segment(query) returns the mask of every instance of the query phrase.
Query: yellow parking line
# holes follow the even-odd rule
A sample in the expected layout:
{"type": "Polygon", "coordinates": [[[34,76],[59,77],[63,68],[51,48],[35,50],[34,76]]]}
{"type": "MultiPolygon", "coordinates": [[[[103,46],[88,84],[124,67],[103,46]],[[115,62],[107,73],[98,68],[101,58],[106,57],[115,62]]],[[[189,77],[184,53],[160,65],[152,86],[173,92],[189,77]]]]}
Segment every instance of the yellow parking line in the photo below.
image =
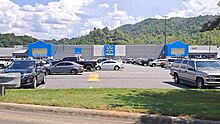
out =
{"type": "Polygon", "coordinates": [[[88,81],[100,81],[99,74],[95,73],[92,73],[88,75],[88,81]]]}

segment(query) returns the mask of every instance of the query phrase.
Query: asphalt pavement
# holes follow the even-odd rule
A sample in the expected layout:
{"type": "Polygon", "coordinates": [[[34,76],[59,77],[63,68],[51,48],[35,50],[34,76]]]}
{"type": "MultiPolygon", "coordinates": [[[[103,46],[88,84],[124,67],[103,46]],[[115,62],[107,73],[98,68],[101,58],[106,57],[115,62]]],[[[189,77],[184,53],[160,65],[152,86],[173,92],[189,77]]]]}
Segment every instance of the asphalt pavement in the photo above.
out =
{"type": "Polygon", "coordinates": [[[41,85],[37,88],[41,89],[45,88],[50,89],[54,89],[75,88],[147,88],[145,89],[150,88],[171,89],[177,89],[185,87],[180,85],[175,85],[172,78],[169,74],[169,69],[165,69],[160,67],[156,67],[142,66],[137,65],[125,64],[125,68],[124,69],[119,71],[109,70],[104,70],[92,72],[84,72],[83,74],[75,75],[65,74],[67,75],[48,75],[46,80],[46,84],[45,85],[41,85]],[[95,77],[91,75],[93,75],[97,76],[95,80],[93,81],[89,81],[91,77],[95,77]]]}

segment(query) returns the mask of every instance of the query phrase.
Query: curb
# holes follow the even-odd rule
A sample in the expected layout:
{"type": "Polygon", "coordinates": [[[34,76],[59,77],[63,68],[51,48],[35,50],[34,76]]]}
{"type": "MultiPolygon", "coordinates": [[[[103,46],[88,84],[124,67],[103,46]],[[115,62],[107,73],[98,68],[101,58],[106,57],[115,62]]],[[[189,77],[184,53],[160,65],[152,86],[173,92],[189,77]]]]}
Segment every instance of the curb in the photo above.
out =
{"type": "Polygon", "coordinates": [[[59,114],[83,116],[106,117],[117,118],[122,119],[137,120],[137,123],[142,124],[149,124],[147,123],[154,124],[220,124],[220,121],[200,120],[196,119],[180,118],[170,116],[152,115],[145,114],[131,113],[124,112],[110,111],[96,110],[88,109],[68,108],[62,107],[46,106],[34,105],[24,104],[4,103],[0,103],[0,109],[23,111],[32,112],[45,112],[59,114]]]}

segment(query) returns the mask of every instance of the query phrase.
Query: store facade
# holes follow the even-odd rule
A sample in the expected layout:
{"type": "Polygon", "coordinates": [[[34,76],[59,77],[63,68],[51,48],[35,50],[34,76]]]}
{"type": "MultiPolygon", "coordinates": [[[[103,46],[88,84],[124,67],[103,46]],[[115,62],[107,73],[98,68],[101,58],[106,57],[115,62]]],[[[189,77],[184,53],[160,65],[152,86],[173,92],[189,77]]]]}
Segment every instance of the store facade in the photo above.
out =
{"type": "Polygon", "coordinates": [[[42,41],[38,41],[34,43],[28,45],[28,56],[29,58],[40,59],[44,59],[48,58],[49,59],[53,59],[54,54],[54,50],[53,46],[54,48],[53,44],[47,43],[42,41]]]}

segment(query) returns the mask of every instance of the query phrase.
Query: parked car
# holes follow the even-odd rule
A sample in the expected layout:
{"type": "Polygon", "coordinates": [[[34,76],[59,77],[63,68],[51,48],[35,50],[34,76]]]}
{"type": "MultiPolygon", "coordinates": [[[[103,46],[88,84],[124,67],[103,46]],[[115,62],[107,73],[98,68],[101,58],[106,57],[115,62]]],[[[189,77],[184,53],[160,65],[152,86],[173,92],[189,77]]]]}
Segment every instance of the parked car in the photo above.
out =
{"type": "Polygon", "coordinates": [[[198,59],[192,60],[182,60],[178,59],[176,60],[175,60],[171,67],[170,72],[171,76],[175,77],[174,78],[174,82],[178,84],[181,83],[186,83],[190,85],[196,86],[199,88],[203,88],[207,86],[220,86],[220,65],[217,61],[217,60],[198,59]]]}
{"type": "MultiPolygon", "coordinates": [[[[177,59],[175,58],[171,58],[167,59],[168,60],[164,63],[163,67],[166,68],[171,68],[172,63],[177,59]]],[[[162,66],[161,65],[161,67],[162,67],[162,66]]]]}
{"type": "Polygon", "coordinates": [[[161,66],[161,62],[162,63],[167,61],[167,59],[156,59],[156,60],[149,62],[148,65],[152,67],[159,66],[161,66]]]}
{"type": "Polygon", "coordinates": [[[99,58],[95,61],[98,63],[100,63],[104,61],[109,60],[109,58],[102,57],[104,58],[99,58]]]}
{"type": "Polygon", "coordinates": [[[67,61],[64,61],[60,62],[54,65],[45,67],[46,69],[46,73],[49,74],[53,74],[57,73],[64,74],[70,74],[77,75],[79,73],[83,73],[84,69],[84,66],[74,62],[67,61]]]}
{"type": "Polygon", "coordinates": [[[134,58],[127,58],[126,61],[126,63],[132,64],[134,62],[134,58]]]}
{"type": "Polygon", "coordinates": [[[123,63],[118,62],[114,60],[105,60],[107,61],[103,61],[102,63],[97,64],[96,69],[97,70],[108,70],[106,69],[113,70],[119,70],[124,68],[124,67],[123,63]]]}
{"type": "Polygon", "coordinates": [[[11,64],[14,60],[15,59],[7,58],[0,58],[0,69],[6,68],[7,66],[11,64]]]}
{"type": "Polygon", "coordinates": [[[64,57],[63,59],[56,61],[51,62],[52,64],[53,65],[54,65],[60,62],[65,61],[69,61],[77,63],[84,66],[84,70],[85,69],[88,71],[92,71],[95,67],[97,63],[95,62],[97,61],[86,61],[88,60],[82,61],[78,61],[80,60],[76,57],[64,57]]]}
{"type": "Polygon", "coordinates": [[[12,64],[5,69],[4,68],[3,73],[14,73],[16,72],[21,73],[21,87],[27,87],[36,88],[38,84],[42,83],[43,85],[45,82],[45,80],[46,72],[43,66],[37,66],[36,61],[32,60],[17,60],[13,62],[12,63],[12,64]]]}
{"type": "Polygon", "coordinates": [[[153,61],[153,59],[150,59],[144,58],[140,60],[140,65],[145,66],[146,66],[150,63],[149,62],[153,61]]]}
{"type": "Polygon", "coordinates": [[[133,59],[135,60],[131,63],[134,64],[138,64],[141,58],[136,58],[138,59],[133,59]]]}

